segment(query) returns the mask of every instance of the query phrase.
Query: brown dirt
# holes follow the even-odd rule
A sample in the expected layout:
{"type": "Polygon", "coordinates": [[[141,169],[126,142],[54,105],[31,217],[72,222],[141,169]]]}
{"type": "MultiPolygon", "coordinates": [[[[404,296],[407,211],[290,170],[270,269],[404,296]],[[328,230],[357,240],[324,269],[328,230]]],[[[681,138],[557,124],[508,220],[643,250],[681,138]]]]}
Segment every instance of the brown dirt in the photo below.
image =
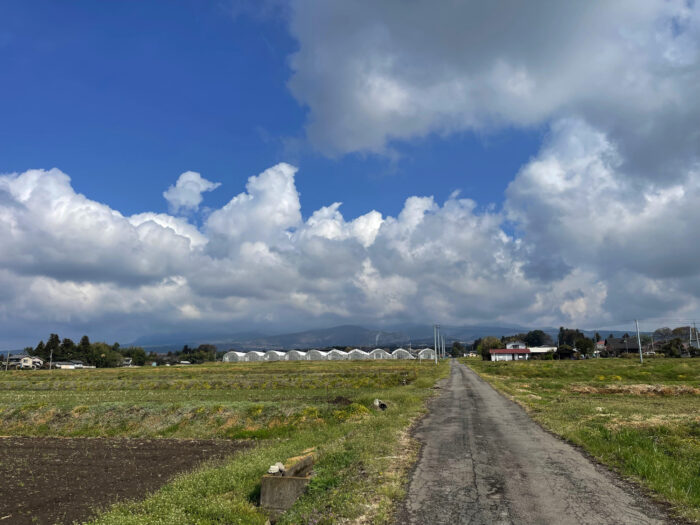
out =
{"type": "Polygon", "coordinates": [[[700,388],[695,388],[690,386],[682,385],[644,384],[631,384],[627,385],[607,385],[599,387],[584,385],[574,385],[569,389],[573,392],[585,394],[618,394],[647,395],[652,396],[656,395],[663,396],[688,395],[700,395],[700,388]]]}
{"type": "Polygon", "coordinates": [[[351,400],[346,397],[342,396],[338,396],[328,402],[331,404],[342,406],[348,406],[353,403],[352,402],[351,400]]]}
{"type": "Polygon", "coordinates": [[[0,478],[3,482],[0,494],[0,523],[13,525],[71,523],[88,519],[102,509],[118,501],[141,498],[162,486],[176,474],[192,469],[206,460],[223,458],[250,446],[250,442],[217,440],[143,439],[105,438],[51,438],[5,437],[0,439],[0,478]]]}

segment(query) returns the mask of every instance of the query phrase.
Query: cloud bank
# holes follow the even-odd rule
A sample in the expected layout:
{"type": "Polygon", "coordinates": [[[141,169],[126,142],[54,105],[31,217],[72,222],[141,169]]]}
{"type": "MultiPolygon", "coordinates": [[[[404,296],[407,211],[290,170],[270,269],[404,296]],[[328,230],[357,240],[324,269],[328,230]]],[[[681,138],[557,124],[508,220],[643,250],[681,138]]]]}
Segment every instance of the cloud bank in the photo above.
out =
{"type": "Polygon", "coordinates": [[[203,326],[220,329],[271,324],[286,328],[336,322],[442,321],[446,323],[513,322],[547,325],[563,322],[586,326],[609,325],[636,317],[697,314],[700,291],[700,244],[687,241],[697,237],[691,226],[699,222],[700,174],[696,165],[673,185],[661,186],[620,176],[620,152],[607,135],[581,120],[557,120],[539,154],[521,169],[508,189],[502,211],[481,210],[473,200],[454,195],[441,204],[429,196],[410,197],[396,218],[374,211],[348,221],[337,201],[303,218],[294,179],[296,167],[280,163],[249,179],[245,189],[221,208],[212,211],[199,228],[182,217],[151,213],[126,216],[75,191],[68,176],[57,169],[0,175],[0,278],[2,327],[9,332],[21,326],[91,326],[96,333],[119,327],[137,331],[203,326]]]}

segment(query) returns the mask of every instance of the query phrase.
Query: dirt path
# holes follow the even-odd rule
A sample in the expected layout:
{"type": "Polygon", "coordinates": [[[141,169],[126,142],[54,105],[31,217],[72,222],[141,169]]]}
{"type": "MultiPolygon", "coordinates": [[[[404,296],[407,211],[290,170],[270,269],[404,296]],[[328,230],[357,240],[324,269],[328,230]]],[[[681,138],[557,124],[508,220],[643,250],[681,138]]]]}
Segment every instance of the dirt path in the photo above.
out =
{"type": "Polygon", "coordinates": [[[210,440],[84,438],[51,438],[7,437],[0,439],[0,524],[29,525],[82,522],[100,510],[117,501],[142,498],[150,492],[157,489],[178,473],[192,469],[204,461],[221,459],[249,447],[250,442],[210,440]]]}
{"type": "Polygon", "coordinates": [[[635,487],[587,459],[581,452],[546,432],[529,418],[521,408],[498,393],[466,366],[453,362],[450,376],[443,388],[442,394],[432,402],[429,413],[416,430],[415,436],[422,444],[421,454],[410,483],[407,497],[397,516],[397,524],[592,524],[626,524],[633,525],[675,523],[660,508],[642,495],[635,487]]]}

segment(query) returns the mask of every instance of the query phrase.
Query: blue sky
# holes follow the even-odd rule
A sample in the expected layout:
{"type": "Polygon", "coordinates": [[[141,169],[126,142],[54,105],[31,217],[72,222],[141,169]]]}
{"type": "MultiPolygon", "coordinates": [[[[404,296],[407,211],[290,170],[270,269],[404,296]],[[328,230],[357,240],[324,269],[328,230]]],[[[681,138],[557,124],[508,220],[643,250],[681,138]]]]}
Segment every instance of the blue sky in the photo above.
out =
{"type": "Polygon", "coordinates": [[[413,195],[434,195],[442,201],[455,189],[485,205],[501,202],[505,188],[521,165],[537,152],[542,132],[538,127],[481,133],[465,132],[447,137],[431,135],[395,145],[399,157],[390,159],[375,154],[355,153],[333,158],[325,157],[302,142],[307,112],[288,91],[288,56],[299,47],[285,26],[284,13],[249,10],[235,11],[235,4],[192,2],[122,2],[110,4],[79,2],[61,5],[51,2],[3,2],[1,56],[6,78],[16,79],[5,86],[0,108],[5,124],[0,132],[0,153],[5,171],[58,167],[70,175],[76,190],[126,213],[167,210],[167,204],[160,194],[185,170],[194,170],[224,185],[216,192],[206,196],[205,205],[217,208],[242,189],[246,179],[278,161],[292,162],[301,169],[297,181],[304,215],[336,200],[343,200],[343,210],[353,216],[377,209],[396,215],[406,197],[413,195]]]}
{"type": "Polygon", "coordinates": [[[255,329],[271,332],[353,323],[389,327],[392,323],[507,324],[593,328],[628,326],[631,319],[659,320],[700,318],[700,274],[697,267],[700,184],[700,7],[686,0],[543,4],[460,2],[436,8],[433,2],[271,0],[236,2],[2,2],[0,10],[0,347],[34,342],[49,332],[125,341],[153,333],[255,329]]]}

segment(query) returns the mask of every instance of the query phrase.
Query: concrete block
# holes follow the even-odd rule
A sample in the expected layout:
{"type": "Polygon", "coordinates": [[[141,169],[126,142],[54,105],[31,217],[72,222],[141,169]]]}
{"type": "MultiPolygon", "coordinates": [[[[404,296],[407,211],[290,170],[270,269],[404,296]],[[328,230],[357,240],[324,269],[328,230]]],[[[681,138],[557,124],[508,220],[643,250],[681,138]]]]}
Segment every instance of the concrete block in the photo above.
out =
{"type": "Polygon", "coordinates": [[[297,477],[293,476],[263,475],[261,483],[261,506],[267,510],[273,519],[288,510],[305,491],[311,479],[311,476],[297,477]]]}

